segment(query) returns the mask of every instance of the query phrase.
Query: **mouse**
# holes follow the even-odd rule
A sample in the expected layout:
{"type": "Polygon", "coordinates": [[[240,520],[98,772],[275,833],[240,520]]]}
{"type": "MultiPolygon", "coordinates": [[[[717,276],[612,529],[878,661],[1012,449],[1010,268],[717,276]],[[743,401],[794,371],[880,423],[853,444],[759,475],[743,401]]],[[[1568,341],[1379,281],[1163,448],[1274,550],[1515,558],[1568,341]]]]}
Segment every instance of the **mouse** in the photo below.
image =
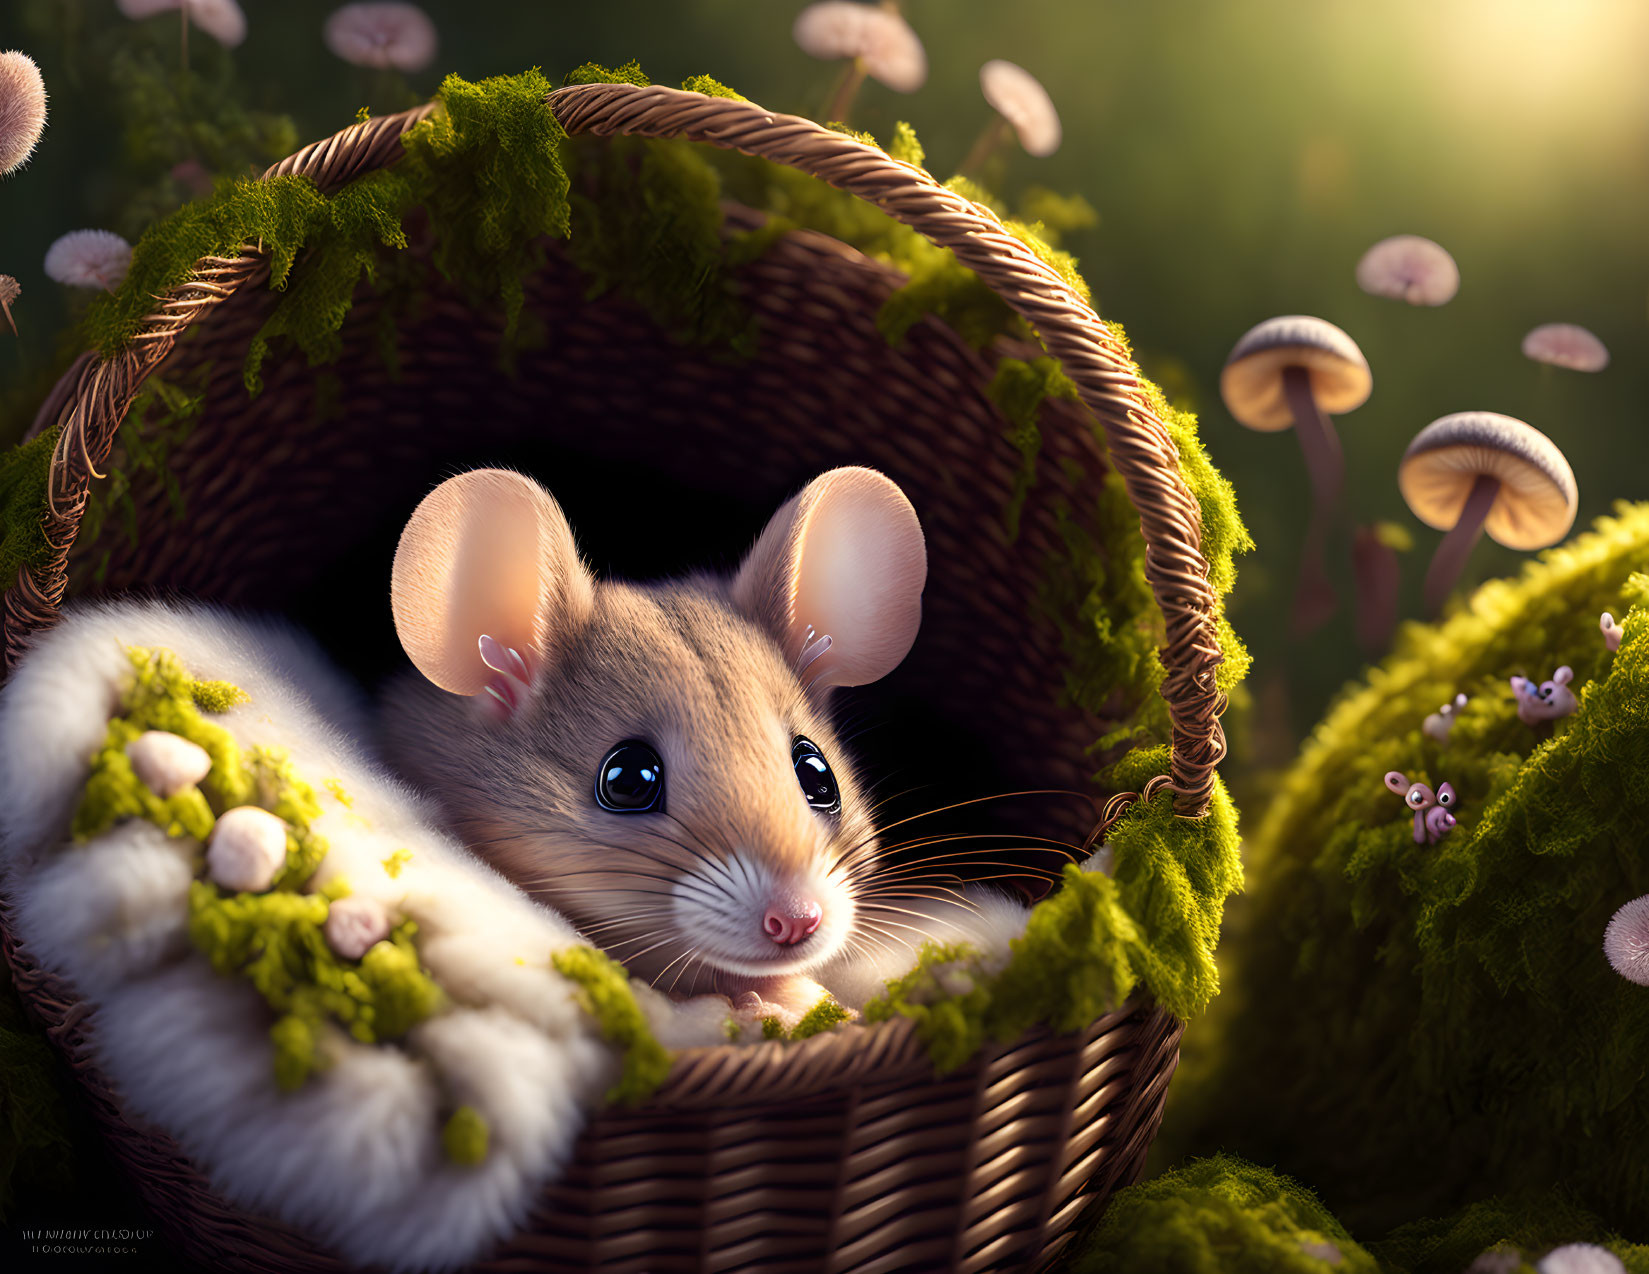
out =
{"type": "Polygon", "coordinates": [[[480,469],[448,478],[418,504],[401,535],[390,574],[394,626],[412,666],[385,691],[380,742],[391,764],[438,803],[453,833],[519,887],[560,913],[637,978],[676,999],[714,994],[750,1011],[793,1018],[829,994],[852,1006],[912,963],[923,941],[966,941],[1001,951],[1022,928],[1029,908],[1008,896],[923,883],[882,864],[870,790],[856,771],[828,710],[834,689],[877,682],[901,664],[918,636],[928,559],[917,513],[894,481],[867,467],[841,467],[819,475],[775,512],[735,570],[650,582],[595,577],[580,555],[568,518],[536,480],[506,469],[480,469]]]}
{"type": "Polygon", "coordinates": [[[1517,701],[1517,714],[1524,724],[1532,726],[1572,714],[1578,709],[1578,700],[1569,687],[1573,677],[1572,669],[1566,665],[1556,669],[1550,679],[1538,684],[1531,680],[1520,676],[1510,677],[1509,683],[1517,701]]]}
{"type": "Polygon", "coordinates": [[[1413,839],[1416,844],[1436,844],[1457,825],[1457,820],[1452,811],[1459,802],[1451,783],[1445,781],[1434,791],[1429,785],[1417,781],[1412,783],[1402,772],[1390,771],[1383,778],[1387,789],[1404,798],[1405,804],[1413,813],[1413,839]]]}

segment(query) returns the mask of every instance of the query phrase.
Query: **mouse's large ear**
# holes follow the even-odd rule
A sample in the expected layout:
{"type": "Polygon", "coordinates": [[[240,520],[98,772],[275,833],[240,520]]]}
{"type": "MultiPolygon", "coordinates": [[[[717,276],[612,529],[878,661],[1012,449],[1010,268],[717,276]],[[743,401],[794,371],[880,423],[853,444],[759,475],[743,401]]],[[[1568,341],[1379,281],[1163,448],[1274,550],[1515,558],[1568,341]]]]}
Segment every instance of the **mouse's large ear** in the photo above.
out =
{"type": "Polygon", "coordinates": [[[823,473],[781,508],[765,528],[733,580],[734,604],[778,638],[797,673],[811,687],[866,684],[889,674],[909,652],[918,632],[927,566],[924,537],[914,510],[898,486],[874,469],[848,466],[823,473]]]}
{"type": "Polygon", "coordinates": [[[391,587],[392,607],[398,635],[411,661],[433,684],[456,694],[479,695],[504,673],[527,683],[559,641],[588,618],[593,606],[593,580],[578,555],[571,529],[557,503],[536,483],[515,472],[485,468],[449,478],[423,499],[402,532],[393,563],[391,587]]]}

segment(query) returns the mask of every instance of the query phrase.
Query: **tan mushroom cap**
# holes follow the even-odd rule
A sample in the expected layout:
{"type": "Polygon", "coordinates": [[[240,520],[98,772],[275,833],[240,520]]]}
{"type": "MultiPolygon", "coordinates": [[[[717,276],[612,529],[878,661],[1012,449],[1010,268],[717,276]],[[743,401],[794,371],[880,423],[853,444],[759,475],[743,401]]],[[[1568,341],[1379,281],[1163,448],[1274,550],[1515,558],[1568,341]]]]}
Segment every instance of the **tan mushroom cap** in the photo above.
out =
{"type": "Polygon", "coordinates": [[[1484,530],[1500,545],[1523,551],[1547,547],[1561,540],[1574,523],[1578,506],[1578,489],[1571,467],[1551,439],[1521,420],[1492,412],[1461,412],[1433,421],[1413,439],[1400,465],[1397,482],[1414,516],[1435,529],[1449,530],[1454,527],[1479,476],[1498,478],[1500,491],[1484,523],[1484,530]]]}
{"type": "Polygon", "coordinates": [[[1284,371],[1291,366],[1308,370],[1313,395],[1321,411],[1335,416],[1355,409],[1366,401],[1372,391],[1372,375],[1362,352],[1346,332],[1327,321],[1310,316],[1296,315],[1271,318],[1250,329],[1235,345],[1221,374],[1221,395],[1235,420],[1251,429],[1268,432],[1284,431],[1295,424],[1284,390],[1284,371]]]}
{"type": "Polygon", "coordinates": [[[1460,279],[1458,267],[1453,257],[1439,244],[1421,236],[1405,234],[1388,237],[1374,244],[1361,258],[1356,269],[1356,278],[1360,288],[1370,294],[1404,301],[1416,306],[1440,306],[1452,299],[1458,291],[1460,279]]]}
{"type": "Polygon", "coordinates": [[[1536,327],[1525,336],[1521,351],[1532,360],[1581,372],[1600,372],[1608,366],[1610,359],[1609,351],[1600,339],[1584,327],[1568,323],[1553,323],[1536,327]]]}
{"type": "Polygon", "coordinates": [[[921,88],[928,74],[925,49],[912,27],[897,13],[853,0],[820,0],[804,9],[794,21],[792,32],[795,42],[808,56],[828,60],[853,58],[862,59],[865,72],[888,88],[905,94],[921,88]]]}
{"type": "Polygon", "coordinates": [[[986,100],[1014,129],[1022,148],[1035,157],[1047,157],[1058,149],[1062,139],[1062,127],[1056,108],[1042,84],[1032,75],[1017,64],[996,58],[984,64],[980,72],[981,89],[986,100]]]}

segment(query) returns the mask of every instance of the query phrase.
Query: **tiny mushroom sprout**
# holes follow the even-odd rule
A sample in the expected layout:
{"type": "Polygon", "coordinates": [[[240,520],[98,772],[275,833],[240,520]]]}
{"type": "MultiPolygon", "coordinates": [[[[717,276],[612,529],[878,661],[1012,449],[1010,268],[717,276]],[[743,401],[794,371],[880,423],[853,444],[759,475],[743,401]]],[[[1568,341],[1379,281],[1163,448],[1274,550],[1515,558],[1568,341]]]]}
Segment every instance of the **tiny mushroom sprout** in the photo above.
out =
{"type": "Polygon", "coordinates": [[[1452,589],[1481,532],[1508,548],[1523,551],[1548,547],[1560,541],[1574,523],[1578,507],[1578,491],[1573,473],[1563,454],[1549,438],[1521,420],[1491,412],[1461,412],[1437,419],[1415,436],[1401,461],[1397,481],[1410,510],[1425,524],[1446,533],[1431,562],[1424,585],[1424,603],[1434,616],[1452,589]]]}
{"type": "Polygon", "coordinates": [[[392,927],[389,916],[382,904],[370,897],[353,895],[330,902],[322,932],[330,948],[342,958],[360,960],[372,946],[389,936],[392,927]]]}
{"type": "Polygon", "coordinates": [[[422,9],[410,3],[388,2],[349,3],[333,12],[324,23],[323,38],[329,50],[344,61],[356,66],[410,72],[422,70],[434,60],[439,45],[435,24],[422,9]]]}
{"type": "Polygon", "coordinates": [[[20,168],[31,156],[43,133],[47,115],[47,96],[41,73],[32,59],[21,51],[0,51],[0,175],[8,175],[20,168]]]}
{"type": "Polygon", "coordinates": [[[14,336],[17,335],[17,328],[10,308],[20,296],[21,289],[15,278],[9,275],[0,275],[0,313],[3,313],[7,323],[14,336]]]}
{"type": "Polygon", "coordinates": [[[1627,1274],[1626,1267],[1619,1258],[1605,1248],[1591,1243],[1574,1243],[1558,1247],[1547,1253],[1535,1266],[1539,1274],[1627,1274]]]}
{"type": "Polygon", "coordinates": [[[1631,982],[1649,987],[1649,895],[1631,900],[1616,911],[1606,928],[1603,947],[1607,959],[1616,972],[1631,982]]]}
{"type": "Polygon", "coordinates": [[[1051,156],[1062,142],[1062,126],[1056,109],[1044,86],[1029,72],[1015,63],[994,58],[982,65],[979,78],[983,95],[996,114],[977,139],[958,170],[965,174],[977,172],[1011,133],[1027,153],[1038,158],[1051,156]]]}
{"type": "Polygon", "coordinates": [[[1453,257],[1436,242],[1420,236],[1404,234],[1383,239],[1367,250],[1356,267],[1356,280],[1362,290],[1373,295],[1404,301],[1413,306],[1442,306],[1456,295],[1459,285],[1459,271],[1453,257]]]}
{"type": "Polygon", "coordinates": [[[1468,697],[1463,693],[1458,693],[1452,702],[1443,704],[1436,712],[1428,715],[1423,721],[1422,732],[1427,736],[1439,742],[1446,742],[1459,715],[1469,702],[1468,697]]]}
{"type": "Polygon", "coordinates": [[[44,272],[55,281],[69,286],[104,289],[111,292],[124,279],[130,264],[132,248],[123,238],[109,231],[89,229],[70,232],[58,238],[48,249],[43,264],[44,272]]]}
{"type": "Polygon", "coordinates": [[[1316,317],[1293,315],[1268,319],[1249,330],[1235,345],[1221,374],[1221,394],[1227,408],[1239,423],[1258,432],[1274,432],[1294,428],[1305,461],[1313,493],[1311,524],[1307,536],[1295,609],[1296,629],[1308,631],[1333,613],[1335,595],[1322,561],[1322,544],[1342,492],[1344,473],[1343,453],[1329,417],[1362,406],[1372,391],[1372,376],[1366,360],[1351,337],[1335,325],[1316,317]]]}
{"type": "Polygon", "coordinates": [[[1615,620],[1610,612],[1604,611],[1600,617],[1599,627],[1603,636],[1606,648],[1611,653],[1617,652],[1623,635],[1623,629],[1615,620]]]}
{"type": "Polygon", "coordinates": [[[826,121],[845,121],[860,86],[867,75],[896,92],[912,93],[922,86],[927,76],[927,57],[920,39],[905,20],[893,10],[847,0],[821,0],[800,12],[793,26],[793,39],[805,54],[823,60],[848,60],[848,64],[825,110],[826,121]]]}
{"type": "Polygon", "coordinates": [[[151,730],[143,733],[126,745],[125,752],[137,778],[161,798],[169,798],[200,782],[211,771],[210,755],[196,743],[169,732],[151,730]]]}
{"type": "Polygon", "coordinates": [[[186,67],[188,59],[188,27],[191,22],[226,47],[234,48],[244,41],[247,31],[245,15],[236,0],[117,0],[120,11],[126,17],[137,20],[172,11],[179,12],[182,59],[186,67]]]}
{"type": "Polygon", "coordinates": [[[1575,371],[1593,373],[1603,371],[1610,362],[1609,351],[1600,339],[1584,327],[1567,323],[1554,323],[1536,327],[1525,336],[1522,345],[1523,355],[1534,361],[1575,371]]]}

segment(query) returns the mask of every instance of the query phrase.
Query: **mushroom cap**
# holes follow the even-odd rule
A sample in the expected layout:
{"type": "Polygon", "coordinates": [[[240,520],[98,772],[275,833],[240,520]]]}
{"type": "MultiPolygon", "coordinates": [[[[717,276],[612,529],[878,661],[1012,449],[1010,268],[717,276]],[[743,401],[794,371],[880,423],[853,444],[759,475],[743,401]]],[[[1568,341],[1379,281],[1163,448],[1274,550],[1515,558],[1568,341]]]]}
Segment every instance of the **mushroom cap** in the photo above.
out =
{"type": "Polygon", "coordinates": [[[910,93],[921,87],[927,77],[927,61],[924,47],[914,31],[900,14],[851,0],[821,0],[800,12],[793,26],[793,39],[807,55],[826,60],[850,58],[862,59],[867,74],[895,92],[910,93]]]}
{"type": "Polygon", "coordinates": [[[32,154],[44,130],[47,113],[47,96],[41,73],[32,59],[21,51],[9,50],[0,53],[0,175],[6,175],[21,167],[32,154]]]}
{"type": "Polygon", "coordinates": [[[1412,305],[1437,306],[1445,304],[1456,295],[1459,285],[1459,271],[1453,257],[1436,242],[1420,236],[1405,234],[1384,238],[1367,250],[1356,267],[1356,279],[1363,291],[1374,295],[1402,300],[1412,305]]]}
{"type": "Polygon", "coordinates": [[[1309,372],[1312,393],[1321,411],[1335,416],[1355,409],[1367,400],[1372,390],[1372,376],[1364,356],[1352,338],[1340,328],[1317,317],[1294,315],[1271,318],[1250,329],[1235,345],[1221,374],[1221,396],[1235,420],[1249,428],[1267,432],[1286,430],[1295,424],[1284,390],[1284,371],[1290,366],[1302,367],[1309,372]]]}
{"type": "Polygon", "coordinates": [[[121,13],[128,18],[142,19],[167,11],[185,10],[191,22],[226,47],[235,47],[244,41],[247,31],[246,19],[236,0],[117,0],[121,13]]]}
{"type": "Polygon", "coordinates": [[[1598,372],[1607,368],[1610,358],[1609,351],[1599,338],[1582,326],[1566,323],[1553,323],[1536,327],[1525,336],[1522,345],[1523,354],[1532,360],[1581,372],[1598,372]]]}
{"type": "Polygon", "coordinates": [[[123,280],[129,267],[132,253],[131,245],[118,235],[104,230],[87,229],[70,232],[58,238],[49,248],[43,262],[44,272],[54,281],[70,286],[113,289],[123,280]]]}
{"type": "Polygon", "coordinates": [[[1037,157],[1048,157],[1058,149],[1062,139],[1061,123],[1056,108],[1041,82],[1017,64],[1000,59],[985,62],[980,71],[980,84],[985,99],[1014,129],[1020,144],[1027,153],[1037,157]]]}
{"type": "Polygon", "coordinates": [[[408,72],[422,70],[434,60],[438,49],[437,31],[431,18],[416,5],[388,0],[384,2],[351,3],[335,10],[323,25],[323,38],[329,50],[351,65],[408,72]]]}
{"type": "Polygon", "coordinates": [[[1562,539],[1574,522],[1578,505],[1577,483],[1567,460],[1549,438],[1523,421],[1492,412],[1460,412],[1436,420],[1414,437],[1400,464],[1397,482],[1414,516],[1435,529],[1453,529],[1479,476],[1499,478],[1501,486],[1483,526],[1492,539],[1507,547],[1522,551],[1547,547],[1562,539]]]}
{"type": "Polygon", "coordinates": [[[1555,1248],[1540,1260],[1536,1268],[1540,1274],[1626,1274],[1626,1268],[1620,1259],[1603,1247],[1588,1243],[1574,1243],[1555,1248]]]}

